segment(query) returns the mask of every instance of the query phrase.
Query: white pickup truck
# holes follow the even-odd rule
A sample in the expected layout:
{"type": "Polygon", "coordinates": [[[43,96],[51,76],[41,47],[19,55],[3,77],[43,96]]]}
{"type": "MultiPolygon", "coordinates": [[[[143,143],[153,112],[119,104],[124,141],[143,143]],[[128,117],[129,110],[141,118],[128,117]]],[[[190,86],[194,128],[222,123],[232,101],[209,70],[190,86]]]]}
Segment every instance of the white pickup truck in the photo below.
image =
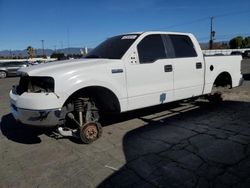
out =
{"type": "Polygon", "coordinates": [[[60,133],[66,136],[78,135],[84,143],[90,143],[100,137],[102,130],[99,120],[100,114],[109,112],[118,113],[189,98],[201,96],[209,96],[210,99],[215,98],[219,99],[218,88],[232,88],[241,85],[243,79],[240,71],[241,67],[241,56],[218,56],[204,57],[199,45],[197,41],[193,35],[188,33],[162,32],[143,32],[125,34],[109,38],[87,54],[83,59],[60,61],[26,68],[22,68],[19,72],[21,76],[19,86],[14,86],[10,93],[11,110],[14,118],[24,124],[40,126],[57,126],[60,133]]]}

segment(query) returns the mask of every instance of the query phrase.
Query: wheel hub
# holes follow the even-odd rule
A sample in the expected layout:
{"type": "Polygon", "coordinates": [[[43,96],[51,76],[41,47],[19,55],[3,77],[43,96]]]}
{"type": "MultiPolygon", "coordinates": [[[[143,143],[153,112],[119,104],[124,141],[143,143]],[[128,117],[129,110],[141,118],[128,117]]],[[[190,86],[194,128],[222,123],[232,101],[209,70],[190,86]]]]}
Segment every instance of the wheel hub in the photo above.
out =
{"type": "Polygon", "coordinates": [[[98,136],[98,132],[97,127],[94,123],[90,123],[90,124],[84,126],[87,126],[84,131],[84,136],[85,134],[86,138],[92,140],[97,138],[98,136]]]}

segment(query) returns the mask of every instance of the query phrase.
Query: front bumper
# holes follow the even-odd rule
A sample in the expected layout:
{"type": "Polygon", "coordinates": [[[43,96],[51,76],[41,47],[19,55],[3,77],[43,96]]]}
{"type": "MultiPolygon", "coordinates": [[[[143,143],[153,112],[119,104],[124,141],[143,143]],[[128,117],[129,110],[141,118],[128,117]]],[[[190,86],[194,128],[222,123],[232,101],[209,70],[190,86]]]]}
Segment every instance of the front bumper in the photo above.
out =
{"type": "Polygon", "coordinates": [[[62,111],[60,107],[59,108],[56,106],[60,106],[56,103],[59,99],[58,100],[56,96],[52,94],[32,93],[25,93],[21,95],[17,95],[14,88],[10,92],[10,106],[11,112],[15,119],[20,122],[24,124],[35,126],[44,126],[49,127],[59,125],[63,121],[62,117],[61,119],[62,111]]]}
{"type": "Polygon", "coordinates": [[[49,127],[51,126],[55,126],[59,124],[60,120],[61,109],[57,109],[39,110],[34,110],[18,108],[13,104],[11,104],[11,112],[14,117],[17,121],[19,121],[24,124],[38,126],[45,126],[49,127]]]}

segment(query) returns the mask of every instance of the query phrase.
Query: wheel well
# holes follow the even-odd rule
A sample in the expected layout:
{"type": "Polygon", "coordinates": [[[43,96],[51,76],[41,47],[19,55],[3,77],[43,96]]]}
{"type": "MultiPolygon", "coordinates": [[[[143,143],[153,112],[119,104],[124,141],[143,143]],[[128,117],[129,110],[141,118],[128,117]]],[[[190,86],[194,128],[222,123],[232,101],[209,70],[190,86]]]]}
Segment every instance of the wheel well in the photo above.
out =
{"type": "Polygon", "coordinates": [[[7,71],[5,70],[0,70],[0,72],[5,72],[7,75],[7,71]]]}
{"type": "Polygon", "coordinates": [[[120,104],[118,99],[116,95],[110,90],[104,87],[98,86],[92,86],[84,88],[83,88],[75,92],[68,98],[64,104],[65,105],[72,102],[73,101],[77,98],[82,97],[89,97],[94,100],[95,103],[98,109],[103,112],[108,113],[119,113],[120,111],[120,104]]]}
{"type": "Polygon", "coordinates": [[[231,89],[232,85],[232,80],[231,75],[227,72],[223,72],[219,74],[215,80],[214,85],[215,87],[219,87],[219,86],[223,87],[230,86],[231,89]]]}

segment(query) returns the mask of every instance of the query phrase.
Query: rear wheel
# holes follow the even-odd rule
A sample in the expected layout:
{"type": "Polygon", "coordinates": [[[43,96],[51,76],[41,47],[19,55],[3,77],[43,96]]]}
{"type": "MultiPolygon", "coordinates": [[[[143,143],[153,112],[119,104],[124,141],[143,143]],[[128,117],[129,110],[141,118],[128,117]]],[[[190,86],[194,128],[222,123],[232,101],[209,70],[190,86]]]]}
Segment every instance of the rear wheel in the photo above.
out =
{"type": "Polygon", "coordinates": [[[221,93],[215,93],[210,95],[209,94],[208,99],[209,101],[215,103],[219,103],[223,101],[223,97],[221,93]]]}
{"type": "Polygon", "coordinates": [[[7,77],[7,73],[4,71],[0,71],[0,78],[6,78],[7,77]]]}
{"type": "Polygon", "coordinates": [[[222,102],[224,97],[223,95],[227,92],[229,91],[230,85],[223,87],[220,86],[216,87],[214,86],[211,93],[208,97],[208,99],[209,101],[214,103],[218,103],[222,102]]]}

